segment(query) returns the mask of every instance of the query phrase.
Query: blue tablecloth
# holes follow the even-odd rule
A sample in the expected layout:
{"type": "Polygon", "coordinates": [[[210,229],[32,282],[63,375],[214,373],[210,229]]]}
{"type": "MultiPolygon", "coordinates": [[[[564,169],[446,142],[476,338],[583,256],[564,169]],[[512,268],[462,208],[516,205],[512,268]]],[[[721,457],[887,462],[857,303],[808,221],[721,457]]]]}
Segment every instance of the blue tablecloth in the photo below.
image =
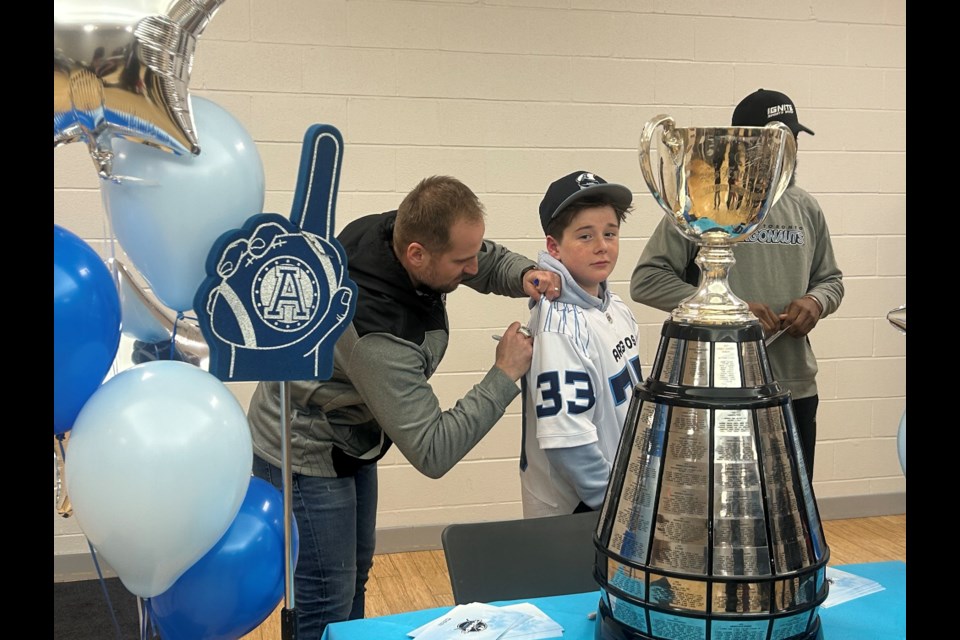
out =
{"type": "MultiPolygon", "coordinates": [[[[825,640],[904,640],[906,636],[906,565],[901,561],[845,565],[835,568],[878,582],[886,589],[832,607],[819,609],[825,640]]],[[[440,607],[375,618],[344,622],[328,625],[322,640],[406,640],[408,632],[448,612],[452,607],[440,607]]],[[[588,618],[589,613],[597,611],[599,595],[598,591],[578,594],[490,603],[500,605],[526,601],[534,604],[563,627],[565,640],[594,640],[596,621],[588,618]]]]}

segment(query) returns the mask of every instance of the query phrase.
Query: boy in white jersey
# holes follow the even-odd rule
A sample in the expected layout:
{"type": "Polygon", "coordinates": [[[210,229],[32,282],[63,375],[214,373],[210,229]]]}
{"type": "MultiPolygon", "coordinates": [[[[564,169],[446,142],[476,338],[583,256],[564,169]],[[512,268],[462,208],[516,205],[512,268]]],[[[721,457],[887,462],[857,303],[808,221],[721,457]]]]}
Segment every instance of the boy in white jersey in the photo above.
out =
{"type": "Polygon", "coordinates": [[[534,337],[532,365],[524,378],[523,407],[523,440],[520,461],[522,496],[524,517],[539,517],[600,509],[634,385],[641,381],[636,318],[620,297],[610,291],[606,281],[616,266],[619,249],[619,228],[631,208],[632,192],[625,186],[608,183],[590,172],[578,171],[552,182],[540,206],[540,218],[546,237],[546,251],[540,251],[539,267],[559,272],[564,280],[561,295],[553,301],[532,302],[528,327],[534,337]]]}

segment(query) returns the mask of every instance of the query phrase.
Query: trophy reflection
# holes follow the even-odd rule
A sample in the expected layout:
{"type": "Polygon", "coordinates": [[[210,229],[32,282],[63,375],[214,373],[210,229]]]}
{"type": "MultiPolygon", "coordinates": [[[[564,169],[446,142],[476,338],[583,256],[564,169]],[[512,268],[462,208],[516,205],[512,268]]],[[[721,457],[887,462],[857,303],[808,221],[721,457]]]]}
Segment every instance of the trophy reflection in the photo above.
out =
{"type": "Polygon", "coordinates": [[[696,261],[702,272],[699,289],[672,312],[662,329],[660,345],[648,378],[635,388],[596,532],[597,559],[596,576],[601,587],[597,639],[770,640],[805,639],[821,636],[818,608],[827,595],[825,568],[829,556],[811,486],[806,473],[790,397],[775,380],[767,356],[762,328],[747,306],[729,288],[726,275],[735,262],[732,246],[755,231],[788,185],[795,166],[796,143],[788,127],[775,122],[765,127],[677,128],[670,116],[658,116],[645,125],[639,144],[641,170],[654,197],[683,234],[700,247],[696,261]]]}

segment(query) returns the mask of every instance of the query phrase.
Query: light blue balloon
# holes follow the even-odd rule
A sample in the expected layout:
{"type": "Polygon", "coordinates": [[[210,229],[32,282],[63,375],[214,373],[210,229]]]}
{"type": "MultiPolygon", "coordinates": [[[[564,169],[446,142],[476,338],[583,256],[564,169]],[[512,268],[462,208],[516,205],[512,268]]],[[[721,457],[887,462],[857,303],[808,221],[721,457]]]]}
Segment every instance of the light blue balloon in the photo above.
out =
{"type": "Polygon", "coordinates": [[[898,456],[903,473],[906,474],[906,408],[902,415],[899,425],[897,442],[898,456]]]}
{"type": "Polygon", "coordinates": [[[227,111],[212,101],[194,96],[191,103],[201,146],[201,154],[177,156],[139,143],[119,139],[114,142],[113,174],[117,181],[103,180],[101,193],[117,239],[131,261],[163,304],[176,311],[190,311],[197,288],[206,277],[205,264],[212,245],[224,232],[240,228],[250,216],[263,212],[265,181],[262,163],[254,142],[241,124],[227,111]]]}
{"type": "Polygon", "coordinates": [[[96,390],[75,419],[65,460],[68,490],[79,527],[131,593],[146,598],[161,594],[217,543],[236,517],[247,491],[252,471],[252,443],[244,409],[229,389],[214,376],[183,361],[150,361],[119,372],[96,390]]]}

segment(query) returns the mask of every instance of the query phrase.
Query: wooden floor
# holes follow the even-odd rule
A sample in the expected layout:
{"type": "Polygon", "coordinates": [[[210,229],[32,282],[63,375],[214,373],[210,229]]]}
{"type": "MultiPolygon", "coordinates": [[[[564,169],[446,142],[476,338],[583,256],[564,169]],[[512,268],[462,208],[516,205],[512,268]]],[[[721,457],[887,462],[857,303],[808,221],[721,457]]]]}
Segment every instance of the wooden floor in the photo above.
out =
{"type": "MultiPolygon", "coordinates": [[[[366,617],[374,617],[428,608],[454,605],[443,550],[436,550],[376,555],[367,589],[366,602],[366,617]]],[[[830,566],[894,560],[906,561],[906,514],[842,520],[823,521],[824,535],[830,550],[830,566]]],[[[276,640],[281,638],[279,615],[282,604],[264,623],[240,640],[276,640]]]]}

